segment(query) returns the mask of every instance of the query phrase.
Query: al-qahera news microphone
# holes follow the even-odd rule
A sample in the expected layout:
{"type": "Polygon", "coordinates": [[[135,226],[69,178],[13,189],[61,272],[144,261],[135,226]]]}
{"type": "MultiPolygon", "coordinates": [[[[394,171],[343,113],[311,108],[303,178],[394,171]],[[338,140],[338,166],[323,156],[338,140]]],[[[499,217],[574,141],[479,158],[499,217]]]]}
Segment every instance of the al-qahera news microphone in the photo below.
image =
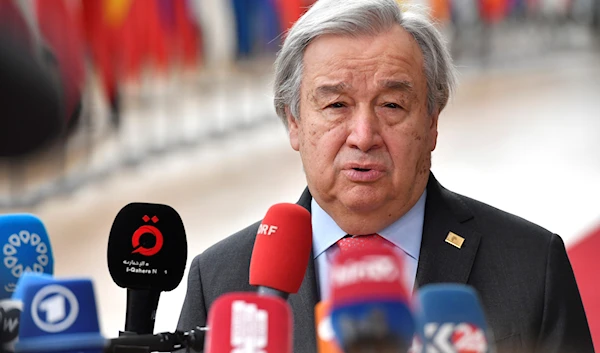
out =
{"type": "Polygon", "coordinates": [[[3,260],[0,269],[0,320],[0,340],[2,351],[11,352],[18,336],[19,328],[19,319],[22,308],[22,302],[17,298],[13,298],[13,295],[18,288],[17,284],[22,276],[27,272],[52,275],[54,262],[49,238],[45,226],[37,216],[30,214],[6,214],[0,216],[0,244],[2,248],[3,260]]]}
{"type": "Polygon", "coordinates": [[[414,321],[409,302],[409,295],[405,285],[403,261],[395,249],[385,246],[373,246],[347,251],[339,254],[334,258],[330,273],[331,297],[331,323],[338,344],[345,353],[365,353],[369,352],[392,353],[407,352],[412,344],[415,328],[414,321]]]}
{"type": "Polygon", "coordinates": [[[493,353],[495,349],[492,342],[494,342],[492,333],[487,324],[482,306],[475,290],[470,286],[459,284],[431,284],[422,287],[418,292],[415,302],[415,313],[417,325],[417,336],[413,349],[413,353],[493,353]]]}
{"type": "Polygon", "coordinates": [[[52,279],[40,281],[32,281],[24,284],[23,295],[23,309],[20,322],[19,338],[15,346],[15,353],[48,353],[59,352],[102,353],[107,342],[100,332],[93,286],[90,279],[52,279]]]}
{"type": "Polygon", "coordinates": [[[109,271],[115,283],[119,286],[127,289],[127,310],[124,334],[152,334],[154,329],[155,316],[161,291],[174,290],[180,283],[184,273],[187,257],[187,244],[184,226],[179,214],[169,206],[160,204],[142,203],[130,203],[121,209],[114,220],[109,237],[107,256],[109,271]]]}
{"type": "Polygon", "coordinates": [[[207,323],[210,328],[206,336],[204,353],[222,353],[226,352],[253,353],[292,353],[293,339],[292,314],[288,302],[276,296],[264,296],[257,293],[227,293],[216,299],[210,308],[207,323]]]}
{"type": "Polygon", "coordinates": [[[297,293],[302,283],[307,268],[312,246],[312,234],[311,215],[306,209],[296,204],[280,203],[270,207],[259,226],[251,258],[249,278],[249,284],[258,287],[258,294],[277,296],[287,301],[289,293],[297,293]]]}

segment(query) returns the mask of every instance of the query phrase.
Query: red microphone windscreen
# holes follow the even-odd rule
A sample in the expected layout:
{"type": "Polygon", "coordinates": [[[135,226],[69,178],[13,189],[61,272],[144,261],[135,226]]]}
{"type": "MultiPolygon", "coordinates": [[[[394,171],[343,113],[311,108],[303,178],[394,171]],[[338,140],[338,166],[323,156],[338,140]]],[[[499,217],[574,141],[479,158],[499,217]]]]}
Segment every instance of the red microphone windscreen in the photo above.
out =
{"type": "Polygon", "coordinates": [[[291,310],[287,302],[278,297],[260,296],[255,293],[229,293],[221,296],[215,300],[210,309],[207,324],[210,329],[207,333],[205,344],[205,353],[242,352],[283,353],[292,353],[293,337],[291,310]]]}
{"type": "Polygon", "coordinates": [[[373,246],[344,252],[335,257],[330,272],[331,300],[332,306],[336,306],[369,299],[386,300],[384,299],[404,300],[408,301],[409,296],[405,284],[403,260],[397,250],[387,246],[373,246]]]}
{"type": "Polygon", "coordinates": [[[312,237],[311,214],[304,208],[295,204],[282,203],[271,206],[259,227],[254,246],[250,266],[250,274],[249,281],[251,285],[269,287],[287,293],[297,293],[304,278],[310,256],[312,244],[312,237]]]}

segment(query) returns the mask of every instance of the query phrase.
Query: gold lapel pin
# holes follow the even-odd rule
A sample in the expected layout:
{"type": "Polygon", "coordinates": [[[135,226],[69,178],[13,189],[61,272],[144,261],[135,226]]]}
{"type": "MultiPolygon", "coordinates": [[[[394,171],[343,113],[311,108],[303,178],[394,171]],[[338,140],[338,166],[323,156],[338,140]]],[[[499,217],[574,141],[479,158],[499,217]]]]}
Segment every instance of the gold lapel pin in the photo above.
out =
{"type": "Polygon", "coordinates": [[[448,243],[454,246],[459,249],[461,248],[463,244],[465,239],[462,237],[452,232],[449,232],[445,240],[448,243]]]}

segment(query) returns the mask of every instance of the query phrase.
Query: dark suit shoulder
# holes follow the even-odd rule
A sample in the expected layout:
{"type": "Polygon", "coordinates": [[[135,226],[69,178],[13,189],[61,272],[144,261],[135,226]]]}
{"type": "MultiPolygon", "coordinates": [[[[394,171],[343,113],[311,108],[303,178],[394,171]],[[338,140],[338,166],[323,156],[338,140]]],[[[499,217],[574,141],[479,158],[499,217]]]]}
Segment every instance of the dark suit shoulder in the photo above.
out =
{"type": "Polygon", "coordinates": [[[222,261],[224,257],[238,256],[241,254],[249,252],[251,253],[260,221],[259,221],[227,237],[211,246],[198,256],[202,264],[214,265],[214,263],[222,261]]]}
{"type": "Polygon", "coordinates": [[[199,271],[202,281],[205,300],[208,306],[220,295],[228,292],[253,290],[249,283],[249,267],[256,234],[260,221],[259,221],[222,240],[208,248],[193,260],[198,262],[199,271]]]}
{"type": "Polygon", "coordinates": [[[546,245],[546,250],[555,234],[550,231],[532,222],[520,217],[487,204],[459,194],[453,193],[469,210],[472,214],[476,223],[484,232],[483,237],[490,237],[486,234],[494,234],[498,236],[500,241],[516,241],[523,244],[527,243],[532,246],[537,246],[546,245]]]}

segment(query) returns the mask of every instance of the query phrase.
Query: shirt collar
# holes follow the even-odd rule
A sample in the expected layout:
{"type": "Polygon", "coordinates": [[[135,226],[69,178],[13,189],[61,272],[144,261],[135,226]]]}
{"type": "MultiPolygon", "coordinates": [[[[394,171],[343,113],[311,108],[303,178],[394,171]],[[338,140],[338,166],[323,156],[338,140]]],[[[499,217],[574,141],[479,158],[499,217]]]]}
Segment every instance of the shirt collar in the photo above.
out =
{"type": "MultiPolygon", "coordinates": [[[[417,202],[406,214],[384,229],[377,233],[398,247],[414,259],[418,261],[422,236],[425,209],[425,205],[427,190],[425,190],[417,202]]],[[[318,204],[313,197],[311,201],[311,216],[313,235],[313,254],[315,259],[347,234],[336,223],[318,204]]]]}

